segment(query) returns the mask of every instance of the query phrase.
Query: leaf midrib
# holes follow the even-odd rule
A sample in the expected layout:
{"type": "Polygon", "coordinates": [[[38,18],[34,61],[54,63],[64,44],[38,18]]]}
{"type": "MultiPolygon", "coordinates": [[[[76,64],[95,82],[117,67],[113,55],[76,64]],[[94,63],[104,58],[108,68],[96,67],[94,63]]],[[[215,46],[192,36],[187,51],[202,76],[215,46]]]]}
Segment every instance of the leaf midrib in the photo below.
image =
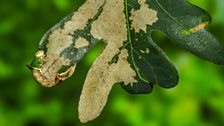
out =
{"type": "Polygon", "coordinates": [[[128,0],[125,0],[125,12],[126,22],[128,37],[128,44],[130,44],[131,51],[130,49],[131,53],[131,60],[133,63],[135,70],[136,71],[138,75],[141,80],[147,83],[149,83],[149,81],[144,79],[139,72],[139,70],[140,70],[136,64],[134,59],[133,52],[134,48],[132,44],[132,40],[130,28],[130,22],[129,17],[128,6],[129,8],[128,4],[128,0]]]}

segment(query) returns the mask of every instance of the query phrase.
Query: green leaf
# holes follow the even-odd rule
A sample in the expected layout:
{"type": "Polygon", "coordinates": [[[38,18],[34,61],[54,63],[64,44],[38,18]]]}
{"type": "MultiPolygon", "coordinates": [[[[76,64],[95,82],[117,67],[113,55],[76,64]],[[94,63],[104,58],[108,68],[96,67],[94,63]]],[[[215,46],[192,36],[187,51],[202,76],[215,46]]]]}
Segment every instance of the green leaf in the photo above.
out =
{"type": "Polygon", "coordinates": [[[81,5],[78,10],[66,17],[47,32],[42,39],[39,46],[39,50],[34,58],[38,60],[38,65],[34,62],[30,65],[33,74],[38,82],[47,87],[51,87],[66,79],[72,75],[76,65],[98,41],[105,41],[105,48],[101,54],[96,60],[88,72],[83,88],[79,103],[79,117],[82,122],[86,122],[95,118],[100,114],[105,105],[110,91],[115,83],[120,83],[123,89],[132,94],[140,94],[149,93],[153,90],[153,86],[157,84],[165,88],[171,88],[178,84],[178,74],[175,67],[166,55],[156,44],[151,37],[152,31],[160,31],[164,33],[176,44],[187,49],[194,54],[202,58],[218,64],[224,64],[224,48],[206,29],[207,25],[211,22],[210,16],[203,10],[195,6],[188,3],[184,0],[94,0],[88,0],[84,1],[80,0],[81,5]]]}

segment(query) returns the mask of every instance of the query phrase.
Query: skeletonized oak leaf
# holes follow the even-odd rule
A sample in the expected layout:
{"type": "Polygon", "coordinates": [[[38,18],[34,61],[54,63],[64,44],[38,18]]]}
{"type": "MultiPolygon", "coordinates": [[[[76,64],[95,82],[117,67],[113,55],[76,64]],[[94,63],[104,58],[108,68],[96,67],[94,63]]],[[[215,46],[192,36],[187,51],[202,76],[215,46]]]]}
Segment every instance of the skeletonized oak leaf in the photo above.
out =
{"type": "Polygon", "coordinates": [[[187,49],[194,54],[206,60],[219,64],[224,64],[224,47],[205,29],[211,20],[209,15],[203,10],[183,0],[85,0],[87,1],[80,0],[81,6],[73,13],[66,17],[47,32],[42,39],[39,45],[39,50],[36,54],[33,62],[29,65],[36,80],[43,85],[47,87],[52,87],[71,76],[75,70],[76,65],[88,52],[97,42],[102,41],[105,43],[105,48],[90,68],[85,81],[80,99],[78,109],[80,122],[86,122],[92,120],[99,116],[105,105],[109,94],[114,84],[120,83],[123,89],[132,94],[138,94],[149,93],[152,91],[153,85],[157,84],[165,88],[170,88],[175,86],[178,82],[178,74],[176,68],[170,61],[166,55],[154,42],[151,37],[152,31],[160,31],[164,33],[176,44],[187,49]]]}

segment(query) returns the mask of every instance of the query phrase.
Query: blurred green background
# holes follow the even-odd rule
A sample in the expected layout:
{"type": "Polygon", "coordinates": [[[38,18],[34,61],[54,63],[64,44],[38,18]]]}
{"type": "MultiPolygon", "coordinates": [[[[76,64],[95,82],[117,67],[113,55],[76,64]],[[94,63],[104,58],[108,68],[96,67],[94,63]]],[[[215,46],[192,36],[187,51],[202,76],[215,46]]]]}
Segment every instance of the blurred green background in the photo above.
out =
{"type": "MultiPolygon", "coordinates": [[[[131,95],[127,93],[118,85],[114,86],[107,105],[99,118],[86,124],[81,124],[78,119],[77,114],[78,102],[84,80],[87,72],[91,64],[102,49],[102,44],[97,45],[78,65],[75,74],[61,85],[51,89],[45,88],[36,83],[30,72],[24,65],[30,63],[37,49],[39,41],[45,32],[52,26],[69,13],[70,13],[81,4],[74,0],[1,0],[0,5],[0,126],[95,126],[174,126],[224,126],[224,67],[216,65],[201,59],[191,54],[185,50],[174,45],[161,33],[154,33],[153,38],[168,55],[177,67],[180,75],[180,81],[177,87],[170,89],[165,89],[155,86],[153,93],[146,95],[131,95]]],[[[213,23],[209,26],[209,30],[222,42],[224,42],[224,0],[189,0],[194,4],[201,7],[209,12],[213,19],[213,23]]]]}

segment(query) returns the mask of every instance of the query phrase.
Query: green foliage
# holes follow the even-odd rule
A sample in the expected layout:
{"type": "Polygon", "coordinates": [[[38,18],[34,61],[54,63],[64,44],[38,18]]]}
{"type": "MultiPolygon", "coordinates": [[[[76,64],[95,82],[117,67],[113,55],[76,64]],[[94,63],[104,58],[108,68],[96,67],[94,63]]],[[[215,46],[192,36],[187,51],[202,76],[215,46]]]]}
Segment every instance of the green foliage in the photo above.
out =
{"type": "MultiPolygon", "coordinates": [[[[55,23],[68,13],[76,9],[82,3],[74,4],[75,0],[63,0],[63,5],[57,0],[48,1],[40,0],[30,0],[20,1],[9,0],[5,1],[1,1],[0,8],[0,36],[1,40],[0,45],[0,126],[19,126],[40,125],[44,126],[81,125],[77,118],[77,114],[74,110],[77,106],[78,99],[85,76],[90,66],[94,60],[99,54],[99,50],[103,50],[103,46],[100,42],[90,51],[78,65],[73,77],[65,81],[63,85],[50,89],[43,88],[36,83],[25,66],[32,58],[38,44],[39,39],[50,26],[55,23]]],[[[175,45],[169,44],[170,40],[161,33],[154,32],[152,36],[153,40],[165,51],[176,66],[180,75],[180,81],[178,86],[169,90],[165,90],[155,87],[153,93],[149,95],[138,95],[140,96],[129,95],[120,89],[119,86],[115,86],[111,94],[108,105],[100,117],[96,120],[87,124],[92,126],[97,125],[109,125],[151,126],[153,125],[158,126],[163,125],[178,126],[182,125],[184,126],[191,125],[212,126],[223,125],[224,112],[223,108],[224,104],[224,90],[223,67],[212,64],[201,60],[175,45]]],[[[189,0],[194,4],[203,8],[210,14],[213,19],[211,24],[208,29],[221,41],[224,41],[223,7],[224,8],[223,0],[189,0]]]]}

